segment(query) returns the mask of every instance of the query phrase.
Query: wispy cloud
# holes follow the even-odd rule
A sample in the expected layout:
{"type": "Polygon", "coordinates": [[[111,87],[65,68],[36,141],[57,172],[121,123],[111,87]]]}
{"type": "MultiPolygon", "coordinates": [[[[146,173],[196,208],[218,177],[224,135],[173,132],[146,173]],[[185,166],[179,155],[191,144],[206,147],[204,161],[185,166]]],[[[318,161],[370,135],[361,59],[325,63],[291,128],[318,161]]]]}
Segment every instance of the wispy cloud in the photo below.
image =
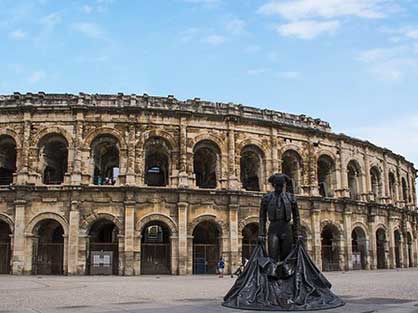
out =
{"type": "Polygon", "coordinates": [[[98,24],[90,22],[77,22],[79,23],[74,23],[71,28],[75,31],[76,31],[90,38],[95,39],[100,39],[104,38],[104,32],[100,26],[98,24]]]}
{"type": "Polygon", "coordinates": [[[213,46],[218,46],[223,44],[226,42],[226,38],[224,36],[215,34],[213,34],[201,39],[203,40],[201,41],[203,42],[213,46]]]}
{"type": "Polygon", "coordinates": [[[340,25],[338,21],[325,21],[303,20],[305,21],[300,21],[279,25],[275,28],[280,35],[288,37],[296,37],[302,39],[312,39],[324,33],[331,34],[335,33],[339,26],[340,25]]]}
{"type": "Polygon", "coordinates": [[[28,82],[32,84],[38,83],[40,81],[46,77],[46,73],[42,70],[40,70],[32,72],[28,78],[28,82]]]}
{"type": "Polygon", "coordinates": [[[234,18],[227,22],[226,26],[226,30],[230,33],[234,35],[239,35],[244,33],[245,31],[246,24],[243,20],[238,18],[234,18]]]}
{"type": "Polygon", "coordinates": [[[25,38],[26,37],[26,33],[23,31],[19,29],[9,32],[8,36],[10,39],[17,40],[21,40],[25,38]]]}
{"type": "Polygon", "coordinates": [[[61,13],[55,12],[41,18],[40,21],[41,24],[45,27],[51,29],[53,28],[62,21],[61,13]]]}

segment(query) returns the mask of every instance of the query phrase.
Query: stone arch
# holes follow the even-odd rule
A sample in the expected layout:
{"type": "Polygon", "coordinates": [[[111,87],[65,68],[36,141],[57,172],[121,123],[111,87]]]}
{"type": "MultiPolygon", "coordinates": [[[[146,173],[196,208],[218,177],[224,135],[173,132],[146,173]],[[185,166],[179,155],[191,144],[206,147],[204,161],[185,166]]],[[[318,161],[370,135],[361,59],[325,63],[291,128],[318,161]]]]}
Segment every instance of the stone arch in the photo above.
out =
{"type": "Polygon", "coordinates": [[[333,160],[335,163],[336,164],[338,160],[338,158],[336,154],[330,150],[328,149],[318,149],[315,153],[316,158],[317,162],[321,156],[326,156],[333,160]]]}
{"type": "Polygon", "coordinates": [[[74,139],[73,137],[66,129],[54,126],[55,127],[47,127],[43,128],[37,132],[34,136],[32,140],[32,146],[34,147],[38,147],[43,138],[47,136],[56,134],[56,135],[64,137],[67,142],[68,146],[69,149],[74,147],[74,139]]]}
{"type": "Polygon", "coordinates": [[[237,154],[239,157],[237,169],[239,169],[238,177],[240,177],[240,181],[244,189],[254,191],[262,191],[265,183],[266,159],[264,150],[257,145],[251,144],[247,144],[242,147],[237,154]]]}
{"type": "Polygon", "coordinates": [[[220,186],[223,175],[222,156],[222,152],[219,146],[216,142],[209,139],[205,139],[197,142],[193,147],[193,172],[195,176],[196,182],[196,186],[200,188],[217,188],[220,186]]]}
{"type": "Polygon", "coordinates": [[[80,224],[80,230],[83,235],[88,235],[92,226],[93,226],[95,222],[101,219],[109,220],[110,221],[114,223],[118,228],[119,234],[123,234],[124,230],[124,226],[123,224],[118,217],[110,213],[106,213],[102,212],[104,213],[91,214],[84,218],[80,224]]]}
{"type": "Polygon", "coordinates": [[[325,271],[332,271],[341,270],[343,264],[344,254],[342,245],[343,239],[343,230],[341,225],[333,222],[329,220],[326,220],[321,223],[321,246],[322,268],[325,271]]]}
{"type": "Polygon", "coordinates": [[[364,171],[361,166],[359,161],[357,159],[353,158],[347,162],[346,168],[347,186],[349,190],[351,200],[360,200],[360,197],[363,192],[364,188],[362,178],[364,171]]]}
{"type": "Polygon", "coordinates": [[[126,143],[123,135],[117,130],[113,128],[107,127],[101,127],[93,130],[89,132],[86,136],[84,140],[84,148],[89,150],[93,142],[98,136],[105,135],[109,135],[115,137],[117,140],[120,146],[119,148],[122,150],[126,149],[126,143]]]}
{"type": "Polygon", "coordinates": [[[367,241],[368,239],[369,241],[369,236],[368,227],[362,222],[359,221],[352,224],[351,232],[352,231],[356,228],[358,227],[361,228],[365,235],[367,241]]]}
{"type": "Polygon", "coordinates": [[[246,138],[248,139],[241,140],[236,146],[236,152],[240,153],[246,146],[250,146],[251,145],[257,147],[262,153],[262,154],[264,158],[267,154],[266,152],[268,148],[259,140],[254,138],[246,138]]]}
{"type": "Polygon", "coordinates": [[[192,150],[194,151],[197,145],[201,142],[206,140],[214,143],[218,148],[221,155],[227,153],[225,146],[225,141],[219,136],[214,134],[210,134],[206,133],[207,134],[201,134],[194,138],[192,146],[192,150]]]}
{"type": "Polygon", "coordinates": [[[170,231],[170,235],[172,236],[176,236],[178,232],[178,230],[176,222],[169,216],[164,214],[158,213],[151,213],[142,217],[136,224],[135,228],[137,237],[140,237],[143,231],[145,226],[151,222],[155,221],[164,223],[168,228],[170,231]]]}
{"type": "Polygon", "coordinates": [[[259,224],[259,218],[260,217],[253,215],[245,218],[240,221],[238,227],[238,231],[239,237],[242,232],[245,226],[249,225],[247,224],[255,223],[259,224]]]}
{"type": "Polygon", "coordinates": [[[19,136],[16,132],[10,129],[6,128],[0,130],[0,137],[4,136],[8,136],[12,138],[14,140],[17,149],[21,149],[22,148],[22,144],[19,136]]]}
{"type": "Polygon", "coordinates": [[[38,224],[40,222],[44,220],[50,219],[55,221],[59,223],[63,229],[64,233],[64,237],[68,235],[68,221],[62,216],[56,213],[50,212],[45,212],[39,214],[32,218],[26,227],[25,232],[25,234],[32,235],[35,228],[38,224]]]}
{"type": "Polygon", "coordinates": [[[14,233],[14,223],[11,217],[3,213],[0,213],[0,221],[2,221],[6,223],[9,227],[12,234],[14,233]]]}
{"type": "Polygon", "coordinates": [[[135,147],[138,149],[142,149],[146,142],[154,137],[160,138],[165,141],[168,145],[171,151],[176,151],[178,150],[178,146],[177,142],[174,138],[169,132],[159,129],[154,129],[145,132],[141,134],[141,136],[137,142],[135,143],[135,147]]]}
{"type": "Polygon", "coordinates": [[[303,151],[302,153],[302,148],[295,144],[291,143],[288,143],[279,148],[279,158],[281,158],[283,154],[290,150],[291,150],[295,151],[302,159],[303,151]]]}
{"type": "Polygon", "coordinates": [[[334,156],[326,150],[321,150],[326,152],[325,153],[321,153],[317,155],[316,164],[316,169],[317,181],[319,190],[319,194],[323,197],[334,197],[334,192],[337,187],[337,173],[336,171],[337,167],[336,158],[332,157],[334,156]]]}
{"type": "Polygon", "coordinates": [[[327,220],[323,220],[320,224],[320,228],[321,232],[325,227],[329,225],[335,227],[338,231],[338,233],[340,237],[339,239],[343,239],[343,237],[344,231],[342,225],[334,221],[326,219],[327,220]]]}
{"type": "Polygon", "coordinates": [[[302,155],[299,149],[295,149],[288,145],[282,151],[280,156],[281,164],[281,172],[287,175],[292,179],[293,185],[293,189],[296,194],[300,193],[301,191],[300,189],[303,184],[304,176],[304,164],[303,160],[302,155]]]}
{"type": "Polygon", "coordinates": [[[227,232],[226,226],[224,222],[218,219],[217,218],[215,214],[209,214],[211,213],[207,214],[203,214],[197,217],[191,222],[189,227],[188,228],[189,236],[193,236],[193,233],[197,225],[205,221],[213,222],[216,226],[218,230],[221,237],[225,235],[227,232]]]}

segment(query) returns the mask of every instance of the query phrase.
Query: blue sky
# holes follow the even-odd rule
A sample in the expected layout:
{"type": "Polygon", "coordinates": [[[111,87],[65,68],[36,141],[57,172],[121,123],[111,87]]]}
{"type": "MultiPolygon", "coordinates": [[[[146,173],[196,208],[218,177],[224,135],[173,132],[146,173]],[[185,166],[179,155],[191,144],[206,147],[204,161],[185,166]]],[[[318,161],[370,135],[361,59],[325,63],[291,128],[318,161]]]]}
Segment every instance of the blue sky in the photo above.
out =
{"type": "Polygon", "coordinates": [[[31,1],[0,0],[0,93],[36,91],[79,93],[148,93],[154,95],[174,95],[179,99],[199,97],[203,99],[237,103],[318,117],[331,123],[334,131],[366,139],[404,155],[418,165],[418,1],[414,0],[139,0],[101,0],[79,1],[36,0],[31,1]]]}

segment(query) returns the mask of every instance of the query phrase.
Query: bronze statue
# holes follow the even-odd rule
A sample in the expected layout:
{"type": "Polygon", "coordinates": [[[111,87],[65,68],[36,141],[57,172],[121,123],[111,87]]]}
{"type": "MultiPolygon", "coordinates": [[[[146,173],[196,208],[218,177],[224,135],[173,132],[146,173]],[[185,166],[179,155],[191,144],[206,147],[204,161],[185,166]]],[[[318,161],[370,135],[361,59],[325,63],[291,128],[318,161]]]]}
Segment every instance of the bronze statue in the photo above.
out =
{"type": "Polygon", "coordinates": [[[315,265],[306,252],[299,234],[300,230],[300,219],[297,201],[293,194],[292,180],[284,174],[273,174],[268,181],[273,185],[274,191],[267,194],[262,198],[260,210],[259,237],[258,244],[244,270],[240,275],[234,285],[224,298],[224,306],[234,308],[256,310],[285,311],[294,310],[299,311],[329,309],[344,305],[343,301],[330,291],[331,285],[315,265]],[[270,223],[268,231],[268,255],[265,248],[267,217],[270,223]]]}

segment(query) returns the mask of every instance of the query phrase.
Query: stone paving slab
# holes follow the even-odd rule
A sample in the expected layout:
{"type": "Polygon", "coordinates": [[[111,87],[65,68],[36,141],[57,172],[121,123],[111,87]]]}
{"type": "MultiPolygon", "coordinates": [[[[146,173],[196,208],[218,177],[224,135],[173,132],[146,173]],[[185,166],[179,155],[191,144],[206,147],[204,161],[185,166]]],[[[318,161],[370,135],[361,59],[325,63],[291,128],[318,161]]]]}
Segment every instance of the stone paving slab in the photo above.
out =
{"type": "MultiPolygon", "coordinates": [[[[64,277],[56,276],[4,276],[0,277],[0,313],[34,312],[51,313],[101,313],[105,312],[112,313],[120,312],[137,313],[157,313],[161,312],[176,313],[202,312],[215,313],[233,313],[242,311],[221,307],[222,298],[233,284],[235,279],[228,277],[220,279],[215,276],[141,276],[137,277],[81,276],[64,277]]],[[[325,273],[327,277],[333,284],[333,291],[344,299],[347,304],[345,307],[325,311],[331,313],[374,313],[381,312],[418,313],[418,269],[404,269],[406,270],[366,271],[325,273]]]]}

